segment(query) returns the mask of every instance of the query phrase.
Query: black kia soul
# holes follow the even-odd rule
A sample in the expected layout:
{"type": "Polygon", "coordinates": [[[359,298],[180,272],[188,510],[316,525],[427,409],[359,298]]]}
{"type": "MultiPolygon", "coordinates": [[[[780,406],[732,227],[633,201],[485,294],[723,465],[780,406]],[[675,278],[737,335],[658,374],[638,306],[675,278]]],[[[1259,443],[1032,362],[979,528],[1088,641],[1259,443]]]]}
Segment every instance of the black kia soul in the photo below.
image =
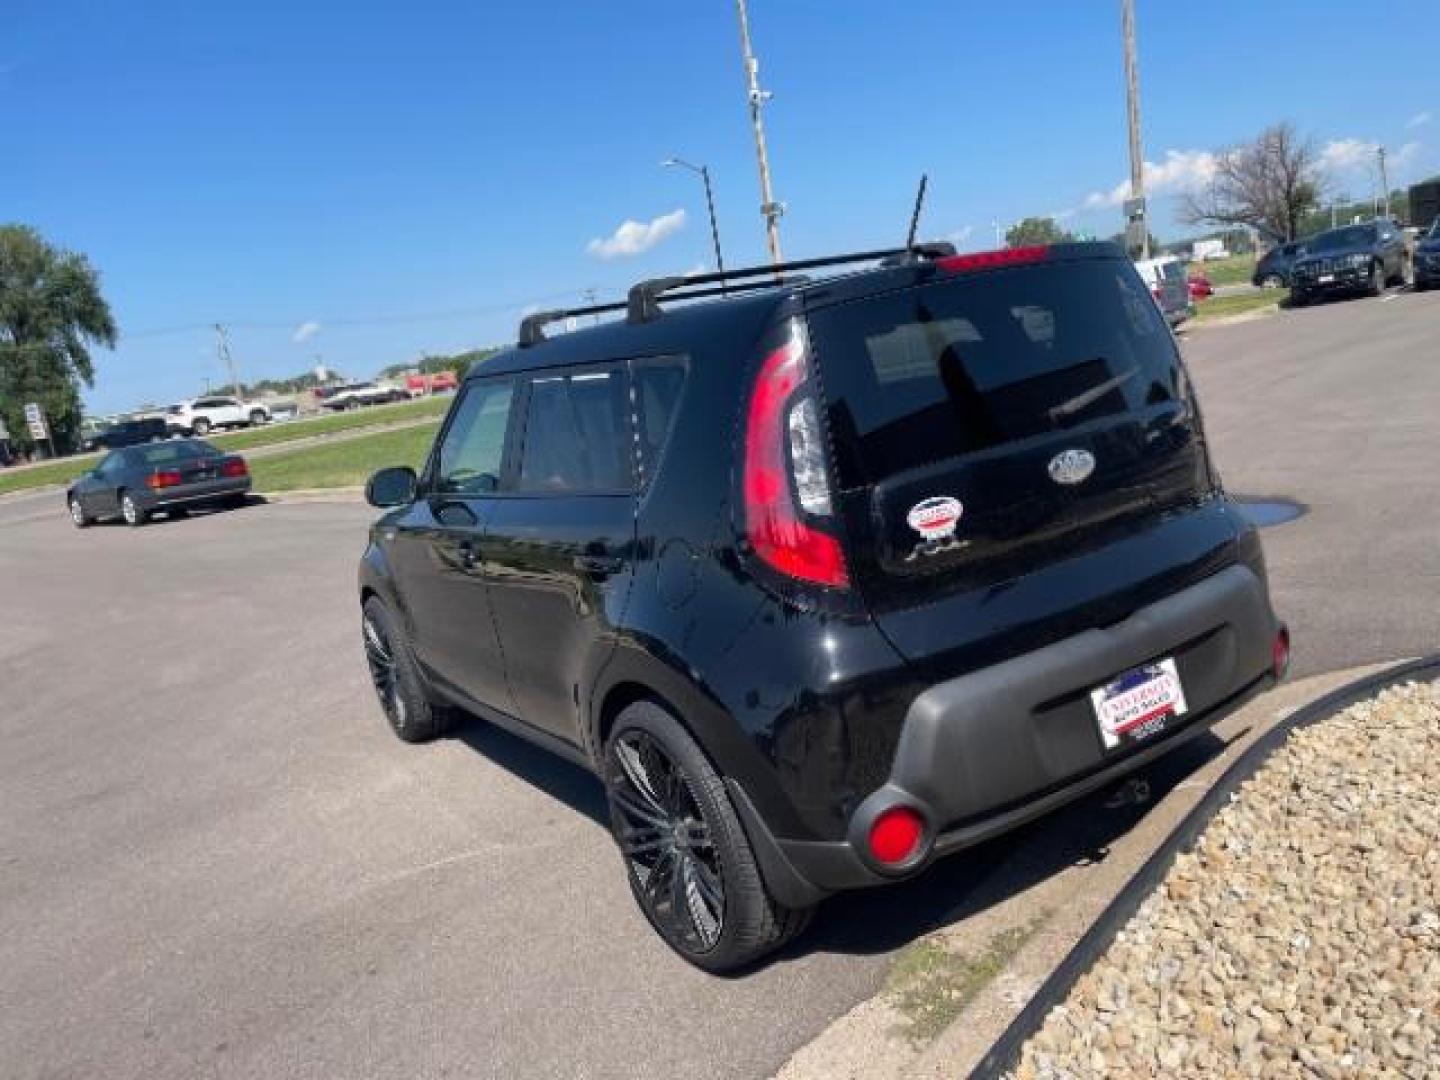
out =
{"type": "Polygon", "coordinates": [[[658,933],[689,961],[716,972],[744,964],[787,941],[825,894],[910,876],[937,858],[1001,833],[1149,763],[1284,675],[1289,636],[1271,609],[1258,534],[1225,495],[1212,465],[1195,395],[1165,320],[1122,251],[1106,243],[956,255],[943,244],[636,285],[625,303],[526,318],[518,346],[476,368],[465,381],[422,472],[387,468],[369,482],[370,502],[390,509],[373,527],[360,572],[365,652],[390,724],[407,741],[437,736],[455,705],[519,733],[599,773],[634,896],[658,933]],[[544,327],[562,317],[614,311],[623,319],[545,338],[544,327]],[[860,270],[812,280],[794,272],[849,263],[860,270]]]}

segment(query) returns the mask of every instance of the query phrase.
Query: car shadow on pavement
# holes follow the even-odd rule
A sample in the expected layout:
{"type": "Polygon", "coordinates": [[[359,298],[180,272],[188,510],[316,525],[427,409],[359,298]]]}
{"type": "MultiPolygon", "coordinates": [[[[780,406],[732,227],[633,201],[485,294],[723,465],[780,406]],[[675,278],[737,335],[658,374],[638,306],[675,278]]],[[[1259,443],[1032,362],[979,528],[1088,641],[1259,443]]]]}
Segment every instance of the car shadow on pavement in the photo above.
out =
{"type": "MultiPolygon", "coordinates": [[[[899,949],[940,926],[960,922],[1004,902],[1070,866],[1104,861],[1112,844],[1144,820],[1151,807],[1249,731],[1247,727],[1224,740],[1212,731],[1202,734],[1123,781],[1108,786],[1018,830],[942,860],[916,878],[886,886],[837,894],[822,902],[810,927],[780,952],[760,961],[759,968],[816,953],[875,955],[899,949]],[[1147,798],[1133,798],[1137,779],[1149,787],[1147,798]]],[[[517,777],[609,830],[609,810],[602,785],[591,772],[481,719],[467,715],[450,736],[517,777]]]]}
{"type": "Polygon", "coordinates": [[[513,775],[591,819],[608,831],[610,827],[608,804],[600,781],[589,771],[482,719],[467,714],[450,733],[452,737],[513,775]]]}

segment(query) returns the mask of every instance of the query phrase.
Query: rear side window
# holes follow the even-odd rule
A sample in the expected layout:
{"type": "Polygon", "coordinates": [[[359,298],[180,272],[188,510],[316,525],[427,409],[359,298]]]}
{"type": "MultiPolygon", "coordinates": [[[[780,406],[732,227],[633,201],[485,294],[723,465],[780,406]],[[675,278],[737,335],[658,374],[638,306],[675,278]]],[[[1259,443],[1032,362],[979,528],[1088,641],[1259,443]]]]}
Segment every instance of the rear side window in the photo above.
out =
{"type": "Polygon", "coordinates": [[[642,486],[654,475],[678,409],[686,375],[685,360],[679,356],[636,361],[633,366],[633,382],[642,486]]]}
{"type": "Polygon", "coordinates": [[[614,366],[603,369],[537,374],[531,381],[516,489],[522,492],[560,494],[602,493],[633,490],[634,482],[630,464],[627,390],[623,367],[614,366]]]}
{"type": "Polygon", "coordinates": [[[984,452],[1015,441],[1180,397],[1180,379],[1174,343],[1155,304],[1129,263],[1096,260],[1018,268],[942,279],[920,287],[821,309],[810,314],[810,332],[821,370],[841,487],[881,482],[904,471],[960,455],[984,452]]]}

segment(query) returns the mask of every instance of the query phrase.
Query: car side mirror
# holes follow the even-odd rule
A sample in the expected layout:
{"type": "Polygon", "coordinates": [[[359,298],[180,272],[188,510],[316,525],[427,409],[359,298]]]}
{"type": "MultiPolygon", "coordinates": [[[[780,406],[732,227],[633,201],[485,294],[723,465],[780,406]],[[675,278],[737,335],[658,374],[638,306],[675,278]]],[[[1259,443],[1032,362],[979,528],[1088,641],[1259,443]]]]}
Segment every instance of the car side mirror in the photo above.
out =
{"type": "Polygon", "coordinates": [[[409,504],[415,500],[418,489],[418,479],[415,470],[408,466],[383,468],[372,475],[366,485],[365,496],[368,503],[378,508],[387,508],[409,504]]]}

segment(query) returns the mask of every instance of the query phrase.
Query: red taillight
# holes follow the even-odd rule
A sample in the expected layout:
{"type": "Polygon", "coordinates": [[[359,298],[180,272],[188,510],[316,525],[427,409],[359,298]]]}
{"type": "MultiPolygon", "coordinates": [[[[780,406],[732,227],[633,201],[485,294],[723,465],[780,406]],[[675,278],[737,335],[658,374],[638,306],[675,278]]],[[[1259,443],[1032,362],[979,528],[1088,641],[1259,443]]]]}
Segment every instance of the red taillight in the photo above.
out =
{"type": "Polygon", "coordinates": [[[919,850],[925,834],[925,821],[915,810],[904,806],[896,806],[885,810],[876,817],[869,830],[868,841],[870,852],[876,861],[891,866],[899,866],[911,860],[919,850]]]}
{"type": "Polygon", "coordinates": [[[248,475],[248,468],[244,458],[227,458],[221,465],[220,472],[223,477],[232,478],[244,477],[248,475]]]}
{"type": "Polygon", "coordinates": [[[1288,628],[1282,624],[1277,632],[1272,644],[1272,670],[1276,679],[1282,679],[1287,674],[1291,658],[1291,646],[1288,628]]]}
{"type": "Polygon", "coordinates": [[[954,273],[1011,266],[1042,261],[1048,257],[1050,247],[1043,245],[1035,245],[942,257],[935,261],[935,265],[945,271],[954,273]]]}
{"type": "Polygon", "coordinates": [[[179,471],[167,470],[158,470],[148,477],[146,482],[148,487],[156,490],[180,485],[184,481],[179,471]]]}
{"type": "MultiPolygon", "coordinates": [[[[806,441],[798,433],[819,422],[812,400],[797,392],[805,381],[806,369],[804,333],[798,324],[792,324],[789,340],[765,359],[753,389],[747,417],[743,487],[746,533],[755,552],[764,562],[787,576],[832,587],[846,587],[849,579],[838,539],[806,523],[792,491],[791,467],[787,459],[787,437],[806,441]]],[[[813,467],[805,478],[811,487],[818,482],[813,467]]]]}

